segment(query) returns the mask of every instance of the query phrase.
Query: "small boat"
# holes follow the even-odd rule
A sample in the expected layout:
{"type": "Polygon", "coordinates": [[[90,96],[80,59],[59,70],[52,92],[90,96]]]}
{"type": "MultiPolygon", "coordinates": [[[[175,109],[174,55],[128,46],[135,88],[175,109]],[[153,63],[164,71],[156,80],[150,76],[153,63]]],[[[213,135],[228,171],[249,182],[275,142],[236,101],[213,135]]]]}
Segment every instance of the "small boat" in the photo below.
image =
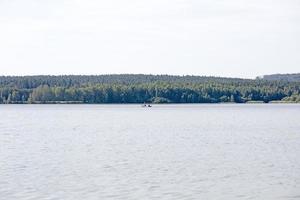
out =
{"type": "Polygon", "coordinates": [[[145,103],[141,106],[144,107],[153,107],[149,104],[147,104],[145,103]]]}

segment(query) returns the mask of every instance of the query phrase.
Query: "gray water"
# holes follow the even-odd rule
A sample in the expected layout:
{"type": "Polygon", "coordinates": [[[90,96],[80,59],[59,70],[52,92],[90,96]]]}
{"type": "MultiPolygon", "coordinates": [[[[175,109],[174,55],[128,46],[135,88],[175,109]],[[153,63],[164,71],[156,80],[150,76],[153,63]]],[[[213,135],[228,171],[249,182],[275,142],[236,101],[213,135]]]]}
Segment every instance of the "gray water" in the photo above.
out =
{"type": "Polygon", "coordinates": [[[271,200],[281,199],[288,200],[300,199],[300,105],[248,105],[222,104],[218,105],[155,105],[151,108],[143,108],[139,105],[0,105],[0,200],[75,200],[130,199],[186,199],[221,200],[248,199],[271,200]]]}

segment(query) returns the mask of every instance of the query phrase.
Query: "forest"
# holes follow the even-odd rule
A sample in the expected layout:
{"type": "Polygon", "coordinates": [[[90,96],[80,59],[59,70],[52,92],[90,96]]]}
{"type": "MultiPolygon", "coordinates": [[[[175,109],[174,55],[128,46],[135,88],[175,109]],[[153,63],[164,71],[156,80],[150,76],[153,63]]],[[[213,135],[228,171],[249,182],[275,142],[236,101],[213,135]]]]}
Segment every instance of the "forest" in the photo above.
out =
{"type": "Polygon", "coordinates": [[[228,78],[216,77],[194,76],[184,76],[129,74],[121,74],[119,75],[75,75],[53,76],[0,76],[0,103],[5,104],[63,103],[87,103],[91,104],[100,103],[195,103],[223,103],[227,102],[242,103],[251,103],[258,102],[262,103],[275,102],[300,102],[300,82],[295,76],[290,80],[281,76],[277,79],[271,76],[253,79],[228,78]]]}

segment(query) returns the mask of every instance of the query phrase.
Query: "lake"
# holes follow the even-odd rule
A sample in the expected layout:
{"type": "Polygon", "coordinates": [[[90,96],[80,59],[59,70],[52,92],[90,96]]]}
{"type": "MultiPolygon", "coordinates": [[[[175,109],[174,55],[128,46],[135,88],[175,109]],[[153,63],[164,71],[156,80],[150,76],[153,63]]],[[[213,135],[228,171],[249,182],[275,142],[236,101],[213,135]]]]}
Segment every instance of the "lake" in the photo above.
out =
{"type": "Polygon", "coordinates": [[[289,200],[300,199],[300,105],[286,104],[186,104],[182,105],[155,105],[151,108],[143,108],[139,105],[0,105],[0,200],[55,200],[144,199],[196,200],[201,199],[225,200],[244,199],[267,200],[289,200]]]}

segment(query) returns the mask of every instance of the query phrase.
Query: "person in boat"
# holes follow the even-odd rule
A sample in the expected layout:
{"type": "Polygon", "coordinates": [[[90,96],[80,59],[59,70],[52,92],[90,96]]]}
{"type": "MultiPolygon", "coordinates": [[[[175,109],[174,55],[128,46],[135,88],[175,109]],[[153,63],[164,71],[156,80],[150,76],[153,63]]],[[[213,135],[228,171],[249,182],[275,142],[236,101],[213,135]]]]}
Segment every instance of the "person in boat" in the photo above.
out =
{"type": "Polygon", "coordinates": [[[145,103],[141,106],[144,107],[153,107],[149,104],[146,104],[146,102],[143,102],[145,103]]]}

